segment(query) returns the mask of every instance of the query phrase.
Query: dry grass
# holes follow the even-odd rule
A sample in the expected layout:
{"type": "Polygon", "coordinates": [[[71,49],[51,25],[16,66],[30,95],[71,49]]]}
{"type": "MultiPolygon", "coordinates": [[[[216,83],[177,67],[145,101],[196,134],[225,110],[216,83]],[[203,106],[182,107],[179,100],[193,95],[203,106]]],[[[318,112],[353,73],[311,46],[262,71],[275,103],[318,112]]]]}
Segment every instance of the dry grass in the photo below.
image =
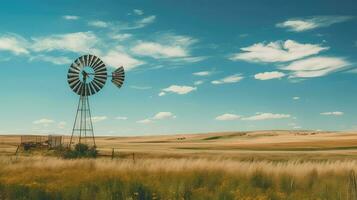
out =
{"type": "Polygon", "coordinates": [[[34,156],[35,154],[21,154],[17,159],[13,154],[16,145],[19,141],[19,136],[0,136],[0,155],[8,155],[0,157],[0,199],[221,199],[288,199],[292,200],[299,199],[357,199],[357,180],[355,172],[357,168],[357,134],[332,132],[319,133],[304,131],[261,131],[257,132],[239,132],[143,137],[100,137],[96,139],[102,157],[95,160],[63,160],[59,158],[34,156]],[[113,146],[116,152],[116,156],[113,161],[104,155],[110,155],[113,146]],[[135,152],[135,160],[131,159],[135,152]]]}
{"type": "MultiPolygon", "coordinates": [[[[157,156],[164,157],[186,157],[199,155],[202,156],[210,156],[223,155],[226,157],[231,157],[247,159],[252,158],[274,158],[281,159],[294,157],[297,159],[301,158],[324,159],[347,158],[352,159],[357,156],[357,133],[351,132],[323,132],[301,131],[255,131],[251,132],[236,132],[220,133],[194,134],[159,136],[118,137],[96,137],[97,145],[102,155],[110,154],[113,147],[118,152],[123,155],[134,152],[140,154],[153,157],[157,156]],[[178,138],[185,138],[181,140],[178,138]]],[[[10,154],[15,152],[16,146],[20,140],[20,136],[11,136],[0,136],[0,154],[10,154]]]]}
{"type": "Polygon", "coordinates": [[[26,197],[39,199],[43,198],[76,199],[85,199],[89,196],[94,199],[211,199],[351,199],[356,192],[354,171],[357,171],[357,161],[311,162],[299,162],[295,161],[281,162],[257,161],[237,161],[229,159],[218,159],[214,160],[204,159],[138,159],[134,161],[130,159],[112,160],[107,159],[85,160],[65,160],[48,157],[21,157],[16,159],[3,156],[0,160],[0,195],[10,198],[26,197]]]}

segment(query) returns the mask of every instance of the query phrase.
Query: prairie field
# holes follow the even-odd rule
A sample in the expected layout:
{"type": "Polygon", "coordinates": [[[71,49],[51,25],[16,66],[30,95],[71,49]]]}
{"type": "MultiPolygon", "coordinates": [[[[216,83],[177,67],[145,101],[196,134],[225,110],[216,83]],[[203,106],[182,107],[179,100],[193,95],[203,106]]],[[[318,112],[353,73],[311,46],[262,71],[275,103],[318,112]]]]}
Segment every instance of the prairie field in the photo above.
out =
{"type": "Polygon", "coordinates": [[[15,157],[16,145],[19,141],[19,136],[0,136],[0,199],[342,199],[357,199],[357,133],[351,132],[277,131],[257,131],[253,132],[239,132],[196,134],[161,136],[119,137],[97,137],[96,140],[99,151],[99,157],[95,159],[63,159],[50,152],[21,152],[15,157]]]}

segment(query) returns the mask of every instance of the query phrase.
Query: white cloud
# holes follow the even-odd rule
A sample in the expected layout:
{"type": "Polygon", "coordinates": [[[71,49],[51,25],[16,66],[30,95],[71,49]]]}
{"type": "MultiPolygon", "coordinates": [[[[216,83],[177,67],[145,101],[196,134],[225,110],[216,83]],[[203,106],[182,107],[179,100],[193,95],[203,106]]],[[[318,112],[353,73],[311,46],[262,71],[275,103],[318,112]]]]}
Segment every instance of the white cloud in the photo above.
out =
{"type": "Polygon", "coordinates": [[[292,73],[291,77],[298,77],[303,78],[318,77],[326,75],[330,73],[341,69],[351,64],[345,60],[346,59],[335,57],[312,57],[306,59],[295,61],[286,66],[280,68],[282,69],[291,71],[292,73]]]}
{"type": "Polygon", "coordinates": [[[192,63],[201,61],[207,58],[206,56],[187,56],[189,57],[175,58],[171,59],[172,61],[177,62],[183,62],[192,63]]]}
{"type": "Polygon", "coordinates": [[[41,124],[46,125],[54,123],[55,121],[51,119],[44,118],[37,120],[33,121],[33,124],[41,124]]]}
{"type": "Polygon", "coordinates": [[[129,118],[124,116],[123,116],[119,116],[114,119],[121,120],[127,120],[129,118]]]}
{"type": "Polygon", "coordinates": [[[281,114],[265,113],[257,113],[259,114],[250,117],[242,118],[244,120],[248,120],[252,121],[261,120],[278,119],[288,118],[292,117],[288,114],[281,114]]]}
{"type": "Polygon", "coordinates": [[[137,121],[137,123],[146,124],[152,123],[152,120],[148,119],[145,119],[137,121]]]}
{"type": "Polygon", "coordinates": [[[191,47],[197,40],[187,36],[183,36],[171,34],[165,34],[160,36],[153,42],[148,42],[140,41],[130,50],[134,53],[142,56],[147,56],[158,59],[170,59],[173,61],[196,62],[201,61],[205,57],[191,57],[190,53],[191,47]]]}
{"type": "Polygon", "coordinates": [[[240,118],[240,116],[235,114],[226,113],[224,114],[223,114],[219,116],[218,115],[215,119],[220,121],[224,121],[235,120],[240,118]]]}
{"type": "Polygon", "coordinates": [[[143,10],[138,9],[134,9],[133,12],[137,15],[143,15],[144,14],[143,10]]]}
{"type": "Polygon", "coordinates": [[[286,40],[285,42],[281,41],[277,41],[268,43],[269,44],[263,43],[257,43],[251,46],[241,48],[242,53],[237,53],[229,58],[234,61],[241,60],[252,62],[284,62],[291,61],[303,58],[309,56],[317,54],[322,51],[330,48],[326,47],[323,47],[319,45],[313,44],[302,44],[292,40],[286,40]]]}
{"type": "Polygon", "coordinates": [[[88,25],[91,26],[101,28],[106,28],[110,25],[108,23],[100,20],[96,20],[88,22],[88,25]]]}
{"type": "Polygon", "coordinates": [[[167,88],[162,89],[162,92],[169,92],[179,94],[181,95],[189,93],[198,89],[196,87],[186,86],[172,85],[167,88]]]}
{"type": "Polygon", "coordinates": [[[170,46],[152,42],[141,42],[132,48],[131,50],[135,53],[139,55],[148,56],[155,58],[164,58],[179,57],[183,57],[187,56],[186,50],[181,47],[177,46],[170,46]]]}
{"type": "Polygon", "coordinates": [[[138,22],[139,25],[145,26],[146,25],[154,22],[156,18],[156,16],[152,15],[147,17],[146,17],[142,19],[139,21],[138,22]]]}
{"type": "Polygon", "coordinates": [[[343,112],[339,111],[334,111],[332,112],[324,112],[319,114],[324,115],[331,115],[340,116],[344,114],[343,112]]]}
{"type": "Polygon", "coordinates": [[[158,113],[151,119],[156,120],[169,119],[176,118],[176,117],[173,113],[169,112],[160,112],[158,113]]]}
{"type": "Polygon", "coordinates": [[[196,81],[195,80],[194,85],[200,85],[204,83],[204,81],[200,80],[196,81]]]}
{"type": "Polygon", "coordinates": [[[150,15],[152,16],[148,16],[136,21],[133,23],[129,23],[123,22],[116,25],[117,28],[123,30],[127,30],[138,29],[143,28],[150,24],[154,23],[156,19],[156,16],[154,15],[150,15]]]}
{"type": "Polygon", "coordinates": [[[244,77],[240,75],[242,74],[235,74],[230,76],[229,76],[222,79],[218,80],[211,81],[212,84],[220,84],[235,83],[241,81],[244,77]]]}
{"type": "Polygon", "coordinates": [[[165,92],[161,92],[157,95],[159,96],[163,96],[167,94],[165,92]]]}
{"type": "Polygon", "coordinates": [[[30,60],[39,60],[48,62],[58,65],[70,64],[73,61],[67,57],[61,56],[56,57],[52,56],[44,55],[38,55],[40,56],[35,56],[30,58],[30,60]]]}
{"type": "Polygon", "coordinates": [[[254,75],[254,78],[260,80],[267,80],[281,78],[285,76],[285,74],[281,72],[275,71],[271,71],[273,72],[267,72],[259,73],[254,75]]]}
{"type": "Polygon", "coordinates": [[[79,18],[79,16],[69,15],[66,15],[62,16],[64,19],[69,20],[78,20],[79,18]]]}
{"type": "Polygon", "coordinates": [[[110,50],[106,55],[102,56],[102,58],[106,64],[115,68],[122,66],[126,69],[124,70],[130,70],[140,65],[144,64],[145,63],[141,61],[136,59],[128,54],[119,50],[110,50]]]}
{"type": "Polygon", "coordinates": [[[193,73],[193,75],[198,76],[208,76],[212,74],[212,72],[210,71],[199,71],[201,72],[197,72],[193,73]]]}
{"type": "Polygon", "coordinates": [[[110,35],[111,38],[119,41],[123,41],[132,37],[132,34],[124,33],[120,34],[116,34],[110,35]]]}
{"type": "Polygon", "coordinates": [[[296,96],[291,99],[295,100],[299,100],[300,98],[301,97],[296,96]]]}
{"type": "Polygon", "coordinates": [[[32,44],[32,49],[35,51],[47,51],[60,50],[69,51],[77,53],[80,52],[84,52],[88,53],[93,51],[93,49],[98,42],[96,35],[91,32],[78,32],[74,33],[62,34],[53,35],[45,37],[33,38],[34,42],[33,46],[32,44]]]}
{"type": "Polygon", "coordinates": [[[93,123],[94,123],[106,120],[107,118],[107,116],[95,116],[91,118],[93,123]]]}
{"type": "Polygon", "coordinates": [[[165,112],[167,111],[163,112],[159,112],[152,117],[137,121],[137,123],[147,124],[151,123],[155,121],[167,119],[175,119],[176,117],[173,113],[169,112],[165,112]]]}
{"type": "Polygon", "coordinates": [[[286,28],[290,31],[299,32],[301,32],[318,28],[323,27],[327,27],[333,24],[338,23],[344,22],[353,18],[354,17],[348,16],[314,16],[316,17],[304,18],[300,18],[290,19],[284,22],[280,23],[279,23],[275,26],[282,28],[286,28]]]}
{"type": "Polygon", "coordinates": [[[16,55],[25,54],[29,54],[29,52],[26,47],[27,45],[27,41],[23,38],[17,35],[13,34],[9,35],[6,35],[0,36],[0,51],[8,51],[16,55]]]}

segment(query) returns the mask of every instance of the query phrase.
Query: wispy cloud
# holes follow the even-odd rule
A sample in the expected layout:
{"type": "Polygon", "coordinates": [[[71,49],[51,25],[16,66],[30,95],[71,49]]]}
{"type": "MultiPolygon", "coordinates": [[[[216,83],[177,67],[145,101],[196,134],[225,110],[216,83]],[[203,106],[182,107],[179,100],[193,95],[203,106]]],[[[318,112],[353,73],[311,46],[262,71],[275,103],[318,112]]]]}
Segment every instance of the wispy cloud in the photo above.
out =
{"type": "MultiPolygon", "coordinates": [[[[34,37],[30,40],[27,40],[19,36],[13,35],[0,37],[0,51],[3,50],[10,51],[17,55],[20,54],[29,54],[29,60],[39,60],[49,62],[57,65],[68,64],[72,62],[68,57],[62,56],[54,56],[47,54],[48,52],[59,51],[62,53],[66,53],[73,52],[77,54],[80,53],[92,53],[101,57],[108,66],[116,68],[122,66],[127,70],[130,70],[140,65],[144,64],[144,62],[135,58],[126,52],[122,46],[113,46],[116,45],[106,41],[107,38],[101,40],[97,35],[90,31],[86,32],[80,32],[61,34],[55,34],[39,37],[34,37]]],[[[129,37],[129,35],[120,35],[122,36],[116,35],[111,35],[112,38],[120,39],[124,39],[124,37],[129,37]]]]}
{"type": "Polygon", "coordinates": [[[156,16],[154,15],[149,15],[151,16],[144,17],[140,19],[133,22],[126,22],[110,23],[113,24],[109,27],[115,30],[131,30],[143,28],[155,22],[156,20],[156,16]]]}
{"type": "Polygon", "coordinates": [[[164,45],[158,43],[152,42],[140,42],[140,43],[133,47],[132,50],[135,53],[139,55],[145,56],[149,56],[155,58],[164,58],[179,57],[183,57],[187,56],[187,54],[186,50],[182,47],[178,46],[174,46],[164,45]]]}
{"type": "Polygon", "coordinates": [[[159,112],[152,117],[137,121],[137,123],[147,124],[160,120],[171,119],[175,119],[176,117],[173,113],[165,111],[161,111],[163,112],[159,112]]]}
{"type": "Polygon", "coordinates": [[[187,94],[193,91],[198,90],[196,89],[198,88],[189,86],[181,85],[183,86],[177,85],[172,85],[168,87],[163,89],[162,90],[159,94],[159,96],[163,96],[167,93],[175,93],[181,95],[187,94]]]}
{"type": "Polygon", "coordinates": [[[298,18],[290,19],[286,21],[276,24],[277,27],[284,28],[288,29],[289,31],[300,32],[301,32],[318,28],[323,27],[327,27],[334,24],[344,22],[353,19],[353,17],[351,16],[313,16],[315,17],[303,18],[298,18]]]}
{"type": "Polygon", "coordinates": [[[234,114],[229,113],[225,113],[225,114],[220,115],[215,118],[216,120],[223,121],[228,121],[240,119],[241,116],[234,114]]]}
{"type": "Polygon", "coordinates": [[[79,16],[71,15],[63,15],[65,16],[61,16],[66,20],[78,20],[79,18],[79,16]]]}
{"type": "Polygon", "coordinates": [[[27,40],[20,36],[15,34],[6,34],[8,35],[4,35],[0,36],[0,51],[8,51],[16,55],[25,54],[29,54],[29,52],[27,48],[28,43],[27,40]]]}
{"type": "Polygon", "coordinates": [[[252,121],[262,120],[279,119],[288,118],[292,117],[288,114],[281,114],[265,113],[259,113],[255,115],[254,116],[242,118],[242,120],[247,120],[252,121]]]}
{"type": "Polygon", "coordinates": [[[99,28],[107,28],[110,30],[115,32],[121,30],[130,30],[143,28],[155,22],[156,18],[156,16],[154,15],[150,15],[137,20],[132,22],[109,21],[97,20],[88,21],[88,26],[99,28]]]}
{"type": "Polygon", "coordinates": [[[117,67],[124,66],[125,70],[130,70],[140,65],[144,64],[144,62],[139,60],[124,52],[119,49],[112,48],[114,49],[111,50],[106,54],[102,56],[102,58],[105,62],[107,64],[110,66],[117,68],[117,67]]]}
{"type": "Polygon", "coordinates": [[[135,9],[133,10],[134,14],[139,15],[143,15],[144,13],[144,11],[139,9],[135,9]]]}
{"type": "Polygon", "coordinates": [[[301,97],[296,96],[291,99],[295,100],[299,100],[300,98],[301,97]]]}
{"type": "Polygon", "coordinates": [[[200,85],[204,83],[204,81],[202,80],[197,80],[199,81],[195,81],[194,84],[195,85],[200,85]]]}
{"type": "Polygon", "coordinates": [[[121,120],[127,120],[128,118],[129,117],[122,116],[118,116],[114,119],[121,120]]]}
{"type": "Polygon", "coordinates": [[[212,84],[221,84],[236,83],[240,81],[244,78],[241,74],[233,74],[235,75],[228,76],[222,79],[218,80],[211,81],[212,84]]]}
{"type": "Polygon", "coordinates": [[[160,112],[156,114],[152,119],[154,120],[158,120],[169,119],[176,118],[176,117],[173,113],[169,112],[160,112]]]}
{"type": "Polygon", "coordinates": [[[198,72],[192,73],[193,75],[198,76],[208,76],[212,74],[212,72],[210,71],[202,71],[198,72]]]}
{"type": "Polygon", "coordinates": [[[156,20],[156,16],[155,15],[151,15],[151,16],[146,17],[138,21],[138,24],[143,26],[147,26],[145,25],[152,23],[156,20]]]}
{"type": "Polygon", "coordinates": [[[265,62],[269,63],[274,62],[284,62],[291,61],[303,58],[309,56],[317,54],[322,51],[330,48],[328,47],[324,47],[320,45],[316,44],[307,44],[309,43],[304,44],[291,40],[286,40],[285,42],[281,41],[277,41],[268,43],[257,43],[247,47],[241,48],[243,52],[235,54],[229,58],[234,61],[241,60],[252,62],[265,62]]]}
{"type": "Polygon", "coordinates": [[[46,125],[54,123],[55,121],[51,119],[45,118],[44,118],[37,120],[33,121],[33,124],[41,124],[46,125]]]}
{"type": "Polygon", "coordinates": [[[59,129],[64,129],[66,127],[67,123],[64,121],[60,121],[57,126],[59,129]]]}
{"type": "Polygon", "coordinates": [[[116,33],[118,34],[114,34],[110,35],[111,38],[115,40],[122,41],[126,40],[132,37],[132,34],[126,33],[116,33]]]}
{"type": "Polygon", "coordinates": [[[32,60],[39,60],[48,62],[52,63],[56,65],[60,65],[69,64],[73,61],[67,57],[62,56],[54,57],[56,56],[42,55],[37,55],[39,56],[34,56],[29,59],[32,60]]]}
{"type": "Polygon", "coordinates": [[[343,112],[339,111],[334,111],[332,112],[324,112],[319,114],[324,115],[329,115],[340,116],[344,114],[343,112]]]}
{"type": "Polygon", "coordinates": [[[135,45],[131,49],[132,52],[137,55],[151,57],[157,59],[163,59],[167,61],[178,62],[197,62],[202,60],[207,57],[201,56],[192,56],[191,54],[192,46],[198,41],[191,37],[187,36],[177,35],[170,33],[168,34],[163,34],[157,37],[152,41],[140,41],[135,45]]]}
{"type": "Polygon", "coordinates": [[[60,34],[56,34],[48,36],[43,37],[39,37],[33,38],[34,44],[33,42],[32,49],[35,51],[46,51],[61,50],[74,52],[78,53],[79,52],[84,52],[88,53],[93,51],[93,49],[98,42],[98,37],[97,39],[96,35],[91,32],[74,32],[76,33],[60,34]]]}
{"type": "Polygon", "coordinates": [[[137,123],[146,124],[152,123],[152,120],[148,119],[142,119],[144,120],[140,120],[136,121],[137,123]]]}
{"type": "Polygon", "coordinates": [[[101,28],[107,28],[109,25],[107,22],[99,20],[95,20],[93,21],[89,21],[88,24],[89,26],[101,28]]]}
{"type": "Polygon", "coordinates": [[[292,73],[291,77],[309,78],[314,77],[318,77],[326,75],[330,73],[341,69],[351,64],[343,58],[333,57],[324,57],[320,56],[322,57],[313,57],[301,60],[295,61],[286,66],[280,68],[282,69],[291,71],[292,73]]]}
{"type": "Polygon", "coordinates": [[[107,116],[94,116],[91,118],[93,123],[95,123],[103,121],[107,119],[107,116]]]}
{"type": "Polygon", "coordinates": [[[285,76],[285,74],[281,72],[275,71],[271,71],[273,72],[267,72],[259,73],[254,75],[254,78],[260,80],[267,80],[281,78],[285,76]]]}

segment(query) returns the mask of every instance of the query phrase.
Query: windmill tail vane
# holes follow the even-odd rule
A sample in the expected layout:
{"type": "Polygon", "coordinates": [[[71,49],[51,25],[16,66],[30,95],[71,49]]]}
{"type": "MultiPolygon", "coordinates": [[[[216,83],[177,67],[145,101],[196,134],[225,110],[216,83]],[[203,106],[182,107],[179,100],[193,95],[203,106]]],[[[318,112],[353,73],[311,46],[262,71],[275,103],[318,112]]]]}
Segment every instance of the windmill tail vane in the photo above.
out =
{"type": "Polygon", "coordinates": [[[100,58],[94,55],[84,55],[79,57],[71,64],[69,68],[67,77],[68,83],[73,92],[80,96],[78,104],[69,145],[80,143],[85,144],[96,147],[94,133],[89,101],[88,97],[95,94],[101,90],[104,86],[108,77],[111,77],[111,81],[116,87],[121,88],[124,82],[125,78],[125,72],[122,66],[118,68],[110,74],[108,74],[106,65],[104,63],[100,58]]]}

